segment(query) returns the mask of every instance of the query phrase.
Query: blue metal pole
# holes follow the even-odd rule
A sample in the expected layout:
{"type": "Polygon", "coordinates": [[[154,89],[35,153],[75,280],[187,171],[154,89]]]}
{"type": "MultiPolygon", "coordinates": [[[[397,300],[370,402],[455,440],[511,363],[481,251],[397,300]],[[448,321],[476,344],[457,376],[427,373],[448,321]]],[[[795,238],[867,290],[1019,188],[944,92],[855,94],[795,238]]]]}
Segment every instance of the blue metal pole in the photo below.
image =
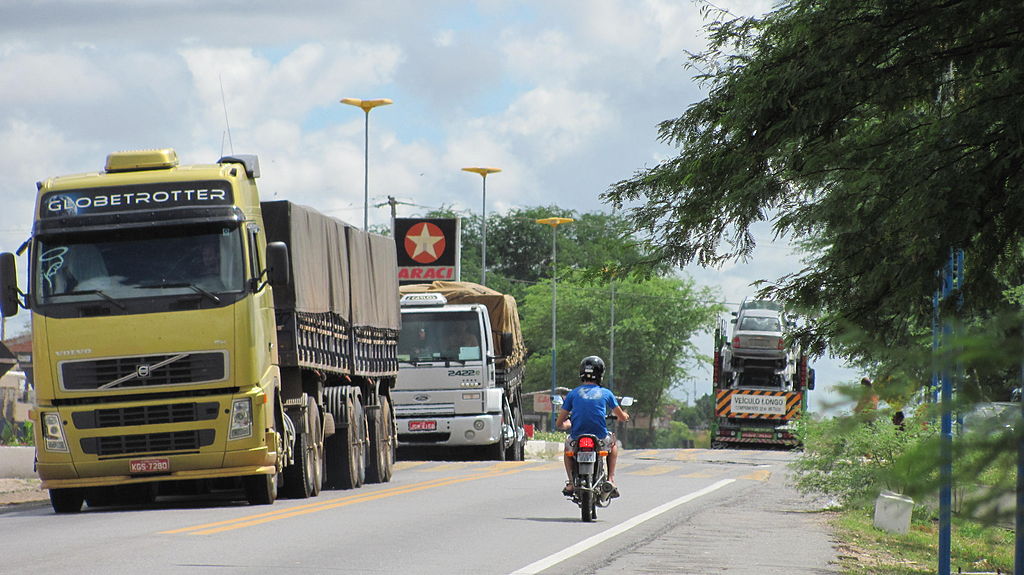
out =
{"type": "MultiPolygon", "coordinates": [[[[950,358],[944,357],[941,369],[941,418],[940,441],[939,544],[938,575],[951,575],[951,522],[952,476],[952,385],[949,363],[950,358]]],[[[943,274],[942,290],[943,302],[952,294],[956,269],[955,252],[951,249],[949,262],[943,274]]],[[[952,339],[952,323],[947,319],[943,324],[942,330],[943,348],[948,350],[952,339]]]]}
{"type": "MultiPolygon", "coordinates": [[[[1018,463],[1017,468],[1017,491],[1015,521],[1015,548],[1014,575],[1024,575],[1024,429],[1016,428],[1017,436],[1018,463]]],[[[1024,360],[1022,358],[1020,384],[1024,392],[1024,360]]],[[[1024,398],[1022,398],[1020,407],[1021,413],[1021,421],[1024,421],[1024,398]]]]}

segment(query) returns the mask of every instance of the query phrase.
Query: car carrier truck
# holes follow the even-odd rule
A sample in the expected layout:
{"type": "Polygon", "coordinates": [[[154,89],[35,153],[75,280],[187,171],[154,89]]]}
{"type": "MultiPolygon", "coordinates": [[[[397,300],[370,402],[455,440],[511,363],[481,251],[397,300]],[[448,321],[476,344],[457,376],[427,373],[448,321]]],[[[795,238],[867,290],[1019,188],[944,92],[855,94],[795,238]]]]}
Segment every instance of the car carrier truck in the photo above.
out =
{"type": "Polygon", "coordinates": [[[814,370],[809,368],[807,357],[796,344],[787,343],[782,331],[784,317],[780,311],[767,308],[741,309],[736,320],[732,338],[728,340],[726,324],[723,320],[714,333],[713,386],[715,405],[710,434],[712,448],[736,447],[750,445],[799,446],[799,440],[792,425],[807,409],[807,392],[814,389],[814,370]]]}
{"type": "Polygon", "coordinates": [[[272,504],[279,490],[289,497],[315,496],[323,486],[345,488],[390,480],[396,441],[390,395],[397,373],[397,342],[400,325],[395,247],[391,239],[366,232],[288,201],[261,202],[256,184],[260,169],[256,156],[224,157],[214,164],[182,166],[173,149],[110,154],[102,172],[56,177],[39,182],[33,232],[18,253],[28,250],[29,280],[27,294],[17,288],[14,253],[0,254],[0,300],[4,316],[14,315],[20,307],[31,309],[36,395],[33,412],[38,473],[56,512],[77,512],[82,506],[150,500],[160,493],[239,488],[251,504],[272,504]]]}
{"type": "Polygon", "coordinates": [[[523,460],[525,437],[521,397],[525,358],[525,351],[515,298],[474,283],[437,281],[432,283],[401,286],[402,331],[399,341],[399,371],[394,396],[399,444],[403,446],[445,446],[464,450],[475,449],[496,460],[523,460]]]}

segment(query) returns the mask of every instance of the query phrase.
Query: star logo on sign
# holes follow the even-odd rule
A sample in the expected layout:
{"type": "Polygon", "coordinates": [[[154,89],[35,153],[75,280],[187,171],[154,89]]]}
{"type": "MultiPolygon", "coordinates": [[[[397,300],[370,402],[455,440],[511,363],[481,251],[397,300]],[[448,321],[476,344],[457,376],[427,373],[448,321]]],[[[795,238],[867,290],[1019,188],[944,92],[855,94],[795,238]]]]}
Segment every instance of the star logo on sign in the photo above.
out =
{"type": "Polygon", "coordinates": [[[444,234],[438,226],[429,222],[422,222],[412,226],[407,233],[404,242],[406,251],[410,258],[418,263],[427,264],[436,261],[445,250],[446,242],[444,234]]]}

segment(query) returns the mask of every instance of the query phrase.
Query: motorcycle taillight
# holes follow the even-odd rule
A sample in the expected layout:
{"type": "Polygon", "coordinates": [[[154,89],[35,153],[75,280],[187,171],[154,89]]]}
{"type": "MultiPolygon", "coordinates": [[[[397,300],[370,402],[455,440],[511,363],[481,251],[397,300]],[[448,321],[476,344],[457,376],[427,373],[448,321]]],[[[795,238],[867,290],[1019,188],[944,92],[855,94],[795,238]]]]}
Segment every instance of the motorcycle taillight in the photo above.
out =
{"type": "Polygon", "coordinates": [[[591,451],[595,449],[595,443],[592,437],[580,437],[578,443],[578,448],[581,450],[591,450],[591,451]]]}

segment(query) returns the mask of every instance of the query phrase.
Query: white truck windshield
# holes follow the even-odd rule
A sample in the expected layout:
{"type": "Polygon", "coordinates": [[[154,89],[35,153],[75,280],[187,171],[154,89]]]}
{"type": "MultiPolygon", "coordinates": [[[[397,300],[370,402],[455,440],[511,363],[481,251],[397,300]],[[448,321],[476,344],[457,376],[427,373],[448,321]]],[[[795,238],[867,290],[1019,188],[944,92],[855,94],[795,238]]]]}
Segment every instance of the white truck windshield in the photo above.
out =
{"type": "Polygon", "coordinates": [[[402,329],[399,339],[398,357],[400,361],[412,362],[429,361],[464,361],[480,360],[482,356],[480,337],[480,321],[477,315],[471,312],[428,312],[424,313],[404,313],[402,319],[402,329]]]}

